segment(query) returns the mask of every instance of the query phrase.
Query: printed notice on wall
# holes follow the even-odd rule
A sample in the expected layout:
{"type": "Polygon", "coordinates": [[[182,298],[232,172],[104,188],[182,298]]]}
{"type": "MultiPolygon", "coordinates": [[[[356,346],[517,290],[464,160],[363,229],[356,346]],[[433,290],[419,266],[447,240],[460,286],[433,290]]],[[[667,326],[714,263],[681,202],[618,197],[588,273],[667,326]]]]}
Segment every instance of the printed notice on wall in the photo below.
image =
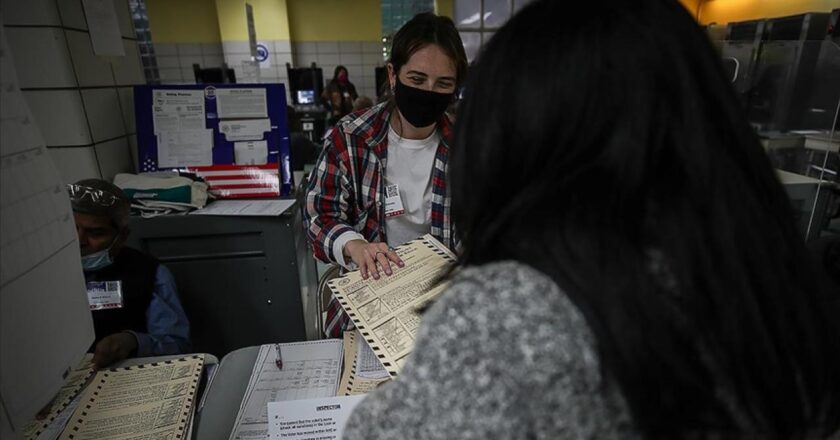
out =
{"type": "Polygon", "coordinates": [[[212,165],[212,132],[211,128],[201,130],[185,130],[174,132],[163,132],[158,135],[158,167],[163,168],[173,168],[191,166],[207,166],[212,165]]]}
{"type": "Polygon", "coordinates": [[[224,134],[227,141],[256,141],[264,139],[264,133],[271,130],[270,119],[246,119],[244,120],[226,120],[219,123],[219,131],[224,134]]]}
{"type": "Polygon", "coordinates": [[[274,440],[330,440],[342,438],[343,429],[353,409],[365,396],[358,395],[291,401],[269,402],[268,407],[269,429],[269,439],[274,440]]]}
{"type": "Polygon", "coordinates": [[[219,119],[230,118],[267,118],[267,101],[265,88],[226,88],[226,89],[216,89],[217,107],[217,111],[219,119]]]}
{"type": "Polygon", "coordinates": [[[263,165],[267,163],[268,150],[266,141],[251,141],[247,142],[234,142],[235,163],[238,165],[263,165]]]}
{"type": "Polygon", "coordinates": [[[88,28],[94,54],[101,56],[125,56],[125,51],[119,26],[119,22],[113,1],[109,0],[83,0],[83,8],[88,28]]]}
{"type": "Polygon", "coordinates": [[[153,91],[152,98],[154,133],[159,134],[163,132],[175,132],[185,130],[205,130],[205,101],[203,90],[178,90],[174,89],[168,90],[158,89],[153,91]]]}

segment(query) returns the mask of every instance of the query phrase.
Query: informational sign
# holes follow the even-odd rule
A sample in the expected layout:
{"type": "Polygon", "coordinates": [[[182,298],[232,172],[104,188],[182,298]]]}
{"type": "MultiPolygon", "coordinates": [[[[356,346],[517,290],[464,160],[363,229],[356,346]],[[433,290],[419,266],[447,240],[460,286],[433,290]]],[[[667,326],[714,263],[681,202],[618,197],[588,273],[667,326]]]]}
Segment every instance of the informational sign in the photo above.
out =
{"type": "Polygon", "coordinates": [[[140,172],[152,172],[165,169],[178,169],[195,173],[207,180],[210,194],[223,198],[244,197],[275,197],[290,194],[293,184],[290,160],[289,132],[286,111],[286,93],[283,84],[217,84],[212,86],[202,85],[170,85],[136,86],[134,99],[138,142],[138,161],[140,172]]]}
{"type": "Polygon", "coordinates": [[[242,120],[225,120],[219,123],[219,131],[224,134],[227,141],[249,141],[262,140],[266,132],[271,130],[270,119],[244,119],[242,120]]]}
{"type": "Polygon", "coordinates": [[[220,119],[231,118],[264,118],[268,117],[266,94],[265,88],[259,87],[255,88],[242,88],[216,89],[217,107],[217,114],[220,119]]]}
{"type": "Polygon", "coordinates": [[[200,130],[205,128],[205,114],[204,93],[200,90],[154,90],[153,95],[153,115],[154,133],[159,134],[163,132],[172,132],[184,130],[200,130]]]}

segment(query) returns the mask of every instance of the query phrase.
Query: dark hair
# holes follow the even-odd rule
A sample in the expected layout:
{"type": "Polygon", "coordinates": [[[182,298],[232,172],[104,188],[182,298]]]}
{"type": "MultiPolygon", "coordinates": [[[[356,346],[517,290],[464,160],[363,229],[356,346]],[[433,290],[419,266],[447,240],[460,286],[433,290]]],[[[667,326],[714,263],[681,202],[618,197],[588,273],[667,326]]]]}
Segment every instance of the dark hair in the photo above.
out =
{"type": "Polygon", "coordinates": [[[719,58],[696,22],[676,0],[607,0],[578,3],[573,15],[562,1],[541,0],[526,6],[493,36],[472,68],[460,112],[450,161],[453,220],[462,241],[461,265],[470,266],[508,259],[523,262],[550,276],[581,311],[595,336],[604,374],[617,380],[638,429],[651,438],[691,438],[712,432],[774,438],[797,438],[831,434],[840,421],[840,312],[820,300],[801,236],[797,235],[788,199],[727,82],[719,58]]]}
{"type": "Polygon", "coordinates": [[[337,65],[334,70],[334,74],[332,80],[333,81],[337,81],[339,72],[342,70],[349,75],[349,73],[344,65],[337,65]]]}
{"type": "Polygon", "coordinates": [[[415,52],[431,44],[438,45],[454,63],[456,70],[456,89],[462,84],[466,76],[468,64],[467,59],[461,38],[453,22],[450,18],[426,12],[416,15],[398,30],[393,39],[389,61],[393,66],[395,72],[399,72],[400,68],[405,65],[415,52]]]}

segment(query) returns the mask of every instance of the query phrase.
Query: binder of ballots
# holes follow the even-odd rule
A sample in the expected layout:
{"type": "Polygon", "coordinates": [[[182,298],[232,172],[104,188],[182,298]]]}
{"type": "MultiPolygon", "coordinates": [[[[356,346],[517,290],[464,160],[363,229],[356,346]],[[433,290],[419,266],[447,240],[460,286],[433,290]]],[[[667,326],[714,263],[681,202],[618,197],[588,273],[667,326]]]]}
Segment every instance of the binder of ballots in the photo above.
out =
{"type": "Polygon", "coordinates": [[[210,193],[219,198],[248,198],[288,196],[294,183],[290,166],[289,130],[286,112],[286,95],[284,84],[203,84],[199,85],[148,85],[134,87],[135,112],[137,125],[139,172],[152,172],[162,170],[177,170],[195,173],[208,183],[210,193]]]}

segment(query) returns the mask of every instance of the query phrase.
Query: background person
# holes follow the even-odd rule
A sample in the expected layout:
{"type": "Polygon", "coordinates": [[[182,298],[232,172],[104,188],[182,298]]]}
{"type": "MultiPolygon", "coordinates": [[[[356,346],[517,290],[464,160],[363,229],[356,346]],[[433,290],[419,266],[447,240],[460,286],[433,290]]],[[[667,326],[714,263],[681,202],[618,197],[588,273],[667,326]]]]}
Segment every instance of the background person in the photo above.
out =
{"type": "Polygon", "coordinates": [[[329,122],[330,126],[334,125],[343,117],[353,111],[353,103],[358,97],[355,86],[349,80],[348,70],[344,66],[340,65],[335,68],[334,75],[322,93],[322,98],[330,105],[330,115],[329,122]]]}
{"type": "Polygon", "coordinates": [[[82,264],[90,296],[92,283],[98,286],[113,286],[113,281],[120,281],[120,295],[109,295],[102,300],[104,308],[92,311],[96,339],[91,349],[94,353],[93,364],[101,368],[130,357],[143,357],[178,354],[190,352],[189,323],[178,298],[174,279],[170,271],[155,259],[124,245],[129,234],[128,221],[131,201],[119,187],[100,179],[87,179],[68,186],[82,257],[82,264]]]}

